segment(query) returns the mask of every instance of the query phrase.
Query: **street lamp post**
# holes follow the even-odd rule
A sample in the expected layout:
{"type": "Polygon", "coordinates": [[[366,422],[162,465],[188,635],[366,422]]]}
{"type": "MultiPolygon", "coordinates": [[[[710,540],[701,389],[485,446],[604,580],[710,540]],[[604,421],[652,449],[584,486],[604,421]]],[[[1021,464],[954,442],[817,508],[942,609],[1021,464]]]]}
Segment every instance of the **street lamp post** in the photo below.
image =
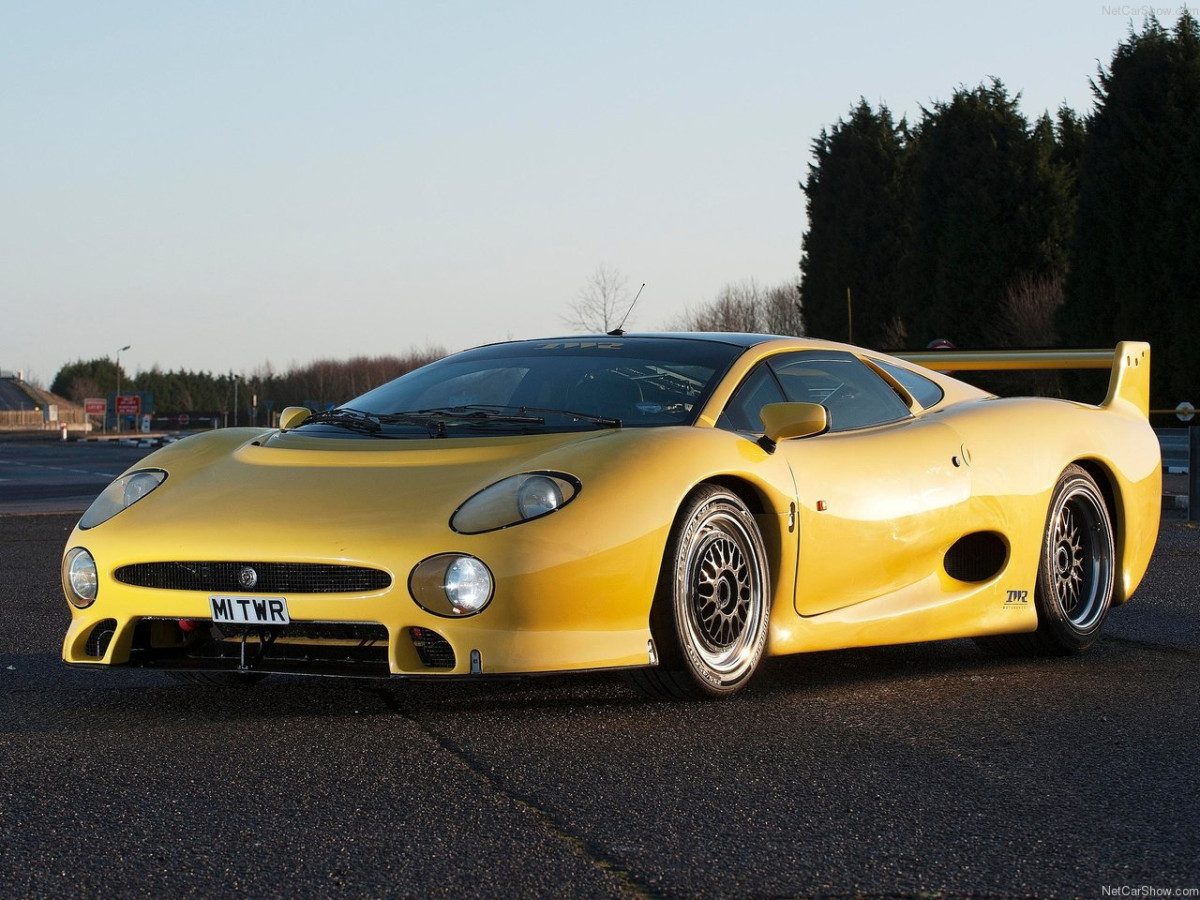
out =
{"type": "Polygon", "coordinates": [[[233,378],[235,395],[234,400],[233,416],[234,420],[234,427],[237,427],[238,423],[238,391],[240,376],[231,373],[231,377],[233,378]]]}
{"type": "Polygon", "coordinates": [[[121,416],[119,411],[119,407],[121,392],[121,379],[120,354],[125,351],[131,349],[131,345],[126,345],[118,350],[116,356],[117,380],[117,386],[114,404],[116,408],[116,430],[119,435],[121,429],[121,416]]]}

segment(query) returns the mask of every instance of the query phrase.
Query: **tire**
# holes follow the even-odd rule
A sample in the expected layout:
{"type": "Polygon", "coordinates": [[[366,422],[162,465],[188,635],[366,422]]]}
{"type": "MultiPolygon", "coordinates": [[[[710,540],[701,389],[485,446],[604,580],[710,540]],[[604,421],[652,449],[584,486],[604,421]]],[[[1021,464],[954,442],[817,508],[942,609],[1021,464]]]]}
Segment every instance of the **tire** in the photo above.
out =
{"type": "Polygon", "coordinates": [[[167,671],[167,675],[174,680],[192,685],[197,685],[211,687],[247,687],[258,683],[267,677],[267,673],[216,672],[204,671],[167,671]]]}
{"type": "Polygon", "coordinates": [[[730,697],[745,686],[757,667],[764,649],[769,626],[770,580],[763,541],[752,514],[736,494],[713,485],[703,485],[690,494],[671,529],[651,614],[651,629],[660,658],[658,667],[635,670],[628,677],[645,694],[660,699],[706,699],[730,697]]]}
{"type": "Polygon", "coordinates": [[[1039,656],[1069,655],[1083,652],[1097,640],[1112,602],[1115,582],[1116,558],[1111,520],[1104,497],[1092,476],[1079,466],[1071,465],[1061,475],[1054,490],[1047,517],[1035,590],[1035,605],[1039,623],[1036,632],[978,639],[978,643],[990,650],[1004,653],[1039,656]]]}

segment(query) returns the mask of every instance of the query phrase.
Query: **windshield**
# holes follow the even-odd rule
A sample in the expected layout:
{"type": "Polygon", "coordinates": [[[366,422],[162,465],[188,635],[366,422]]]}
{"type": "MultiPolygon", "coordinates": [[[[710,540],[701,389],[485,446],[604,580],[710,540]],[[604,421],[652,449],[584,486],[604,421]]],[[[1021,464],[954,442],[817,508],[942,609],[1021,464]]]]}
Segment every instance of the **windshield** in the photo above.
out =
{"type": "Polygon", "coordinates": [[[718,380],[744,348],[716,341],[669,338],[609,338],[513,342],[464,351],[413,371],[333,409],[310,417],[301,429],[372,437],[456,437],[691,424],[718,380]]]}

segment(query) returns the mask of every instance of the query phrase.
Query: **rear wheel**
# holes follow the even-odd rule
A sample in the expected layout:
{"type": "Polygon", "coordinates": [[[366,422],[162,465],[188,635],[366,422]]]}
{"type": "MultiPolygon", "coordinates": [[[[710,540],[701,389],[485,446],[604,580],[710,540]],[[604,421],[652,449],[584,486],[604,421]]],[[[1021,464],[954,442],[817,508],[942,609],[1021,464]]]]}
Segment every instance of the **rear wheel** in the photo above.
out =
{"type": "Polygon", "coordinates": [[[1042,546],[1035,595],[1039,626],[1033,633],[981,639],[980,643],[989,649],[1028,655],[1064,655],[1082,652],[1092,645],[1099,636],[1112,601],[1115,582],[1115,549],[1110,517],[1103,495],[1092,476],[1079,466],[1071,465],[1061,475],[1052,496],[1042,546]]]}
{"type": "Polygon", "coordinates": [[[769,580],[764,545],[752,514],[734,493],[713,485],[703,485],[689,496],[672,529],[651,615],[651,628],[660,656],[659,667],[633,671],[629,677],[637,687],[650,696],[666,699],[729,697],[745,685],[757,667],[766,642],[769,613],[769,580]]]}

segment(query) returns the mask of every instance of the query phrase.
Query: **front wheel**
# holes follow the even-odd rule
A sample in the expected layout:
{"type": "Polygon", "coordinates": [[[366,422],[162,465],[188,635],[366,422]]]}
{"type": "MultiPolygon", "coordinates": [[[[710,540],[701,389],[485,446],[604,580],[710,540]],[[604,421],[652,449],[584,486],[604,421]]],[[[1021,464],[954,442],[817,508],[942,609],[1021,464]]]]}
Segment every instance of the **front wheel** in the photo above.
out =
{"type": "Polygon", "coordinates": [[[711,484],[695,489],[679,513],[670,535],[651,615],[651,628],[661,657],[659,667],[631,672],[632,682],[650,696],[667,699],[730,697],[745,685],[757,667],[764,650],[769,622],[769,581],[765,550],[757,525],[745,504],[734,493],[711,484]]]}

